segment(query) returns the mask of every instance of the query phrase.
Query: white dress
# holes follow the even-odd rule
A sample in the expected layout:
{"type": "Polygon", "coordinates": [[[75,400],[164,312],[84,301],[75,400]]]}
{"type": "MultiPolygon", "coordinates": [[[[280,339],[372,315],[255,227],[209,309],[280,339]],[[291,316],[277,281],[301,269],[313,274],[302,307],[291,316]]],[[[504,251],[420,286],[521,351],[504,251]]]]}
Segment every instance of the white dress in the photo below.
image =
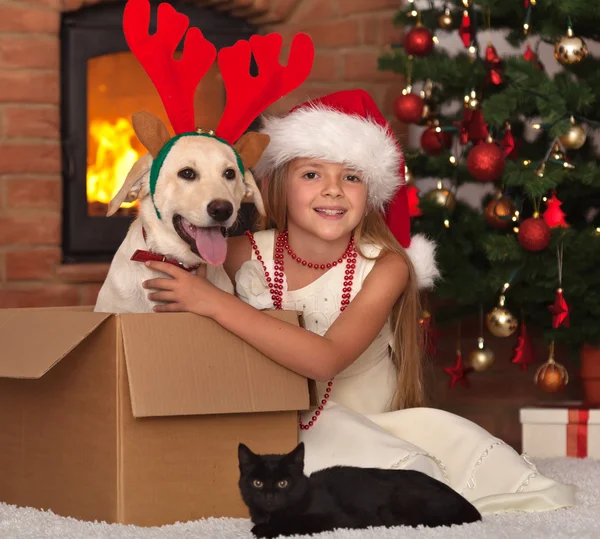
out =
{"type": "MultiPolygon", "coordinates": [[[[306,445],[305,471],[309,474],[316,470],[333,465],[350,465],[364,467],[416,469],[445,482],[470,501],[484,514],[515,510],[528,511],[542,511],[575,505],[575,486],[561,484],[540,474],[530,460],[471,421],[439,409],[423,408],[390,411],[396,383],[396,372],[388,350],[393,336],[387,324],[368,349],[351,365],[335,377],[330,399],[314,426],[307,431],[300,429],[300,438],[306,445]]],[[[282,309],[303,311],[305,328],[323,336],[339,314],[345,264],[333,268],[302,289],[288,291],[284,276],[282,309]]],[[[252,260],[244,263],[236,275],[236,292],[241,299],[258,309],[273,309],[273,304],[262,266],[253,251],[252,260]]],[[[255,233],[255,240],[268,272],[273,275],[274,229],[255,233]]],[[[375,262],[358,255],[352,291],[355,296],[375,262]]],[[[379,253],[375,246],[363,249],[368,257],[379,253]]],[[[317,383],[318,395],[324,395],[326,383],[317,383]]],[[[302,421],[307,422],[314,414],[312,410],[304,413],[302,421]]]]}

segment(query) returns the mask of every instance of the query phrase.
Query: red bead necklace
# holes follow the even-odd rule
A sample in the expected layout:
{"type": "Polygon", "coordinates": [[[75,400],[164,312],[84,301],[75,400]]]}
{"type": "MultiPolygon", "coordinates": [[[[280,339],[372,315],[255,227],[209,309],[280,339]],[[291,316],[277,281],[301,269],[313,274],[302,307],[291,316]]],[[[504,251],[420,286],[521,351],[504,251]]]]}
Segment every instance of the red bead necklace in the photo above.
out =
{"type": "MultiPolygon", "coordinates": [[[[289,246],[288,237],[288,230],[278,233],[274,254],[274,277],[270,276],[262,256],[259,251],[253,235],[250,231],[245,232],[249,238],[257,260],[261,262],[267,283],[270,290],[274,307],[278,310],[282,309],[284,267],[284,252],[288,253],[292,259],[306,267],[317,269],[329,269],[336,266],[346,260],[346,265],[340,311],[344,311],[350,302],[352,287],[356,265],[357,254],[353,238],[352,236],[344,254],[336,260],[327,264],[316,264],[310,263],[297,256],[289,246]]],[[[312,427],[320,415],[329,399],[334,378],[329,381],[322,400],[310,421],[305,425],[299,417],[299,425],[302,430],[307,430],[312,427]]]]}

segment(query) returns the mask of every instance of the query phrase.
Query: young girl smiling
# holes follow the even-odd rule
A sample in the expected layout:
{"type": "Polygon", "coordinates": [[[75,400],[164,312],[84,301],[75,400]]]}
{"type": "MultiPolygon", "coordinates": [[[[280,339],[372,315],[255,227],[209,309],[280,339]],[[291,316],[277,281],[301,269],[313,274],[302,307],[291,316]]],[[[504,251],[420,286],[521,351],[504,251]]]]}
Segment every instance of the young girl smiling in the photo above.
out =
{"type": "Polygon", "coordinates": [[[298,106],[284,117],[267,119],[263,131],[270,136],[270,143],[254,170],[263,181],[263,196],[268,219],[266,230],[229,240],[229,251],[225,269],[236,286],[237,298],[220,291],[205,279],[165,263],[151,262],[149,266],[171,277],[144,282],[151,299],[163,303],[154,310],[162,312],[187,311],[209,317],[281,365],[317,382],[320,403],[317,409],[303,413],[300,422],[300,437],[306,446],[305,472],[337,464],[367,467],[418,469],[450,485],[484,513],[512,510],[541,511],[574,504],[574,489],[541,475],[529,461],[500,440],[464,418],[425,406],[418,318],[420,314],[419,289],[431,286],[438,275],[434,260],[434,245],[422,236],[411,237],[404,177],[404,159],[391,129],[368,94],[357,90],[340,92],[298,106]],[[260,311],[273,308],[303,311],[306,329],[290,325],[260,311]]]}

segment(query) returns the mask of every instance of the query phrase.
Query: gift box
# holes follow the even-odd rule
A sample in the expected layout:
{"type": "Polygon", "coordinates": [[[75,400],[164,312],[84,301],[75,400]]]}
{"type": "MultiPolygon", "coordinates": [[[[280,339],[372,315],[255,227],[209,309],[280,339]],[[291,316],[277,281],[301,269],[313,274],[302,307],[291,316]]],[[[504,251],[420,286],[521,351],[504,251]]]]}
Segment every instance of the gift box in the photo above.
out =
{"type": "Polygon", "coordinates": [[[531,457],[546,458],[553,457],[600,458],[600,408],[587,406],[580,402],[567,402],[556,404],[522,408],[520,412],[520,419],[522,426],[522,451],[531,457]]]}

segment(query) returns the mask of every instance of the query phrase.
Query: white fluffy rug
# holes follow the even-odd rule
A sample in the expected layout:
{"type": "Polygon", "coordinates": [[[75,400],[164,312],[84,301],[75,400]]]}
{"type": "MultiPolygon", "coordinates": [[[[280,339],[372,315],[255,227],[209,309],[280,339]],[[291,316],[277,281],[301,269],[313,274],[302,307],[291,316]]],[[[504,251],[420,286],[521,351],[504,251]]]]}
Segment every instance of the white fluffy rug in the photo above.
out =
{"type": "MultiPolygon", "coordinates": [[[[535,460],[540,472],[564,482],[573,483],[579,486],[578,504],[575,508],[542,513],[515,513],[485,517],[483,522],[449,528],[423,529],[399,528],[352,531],[344,530],[318,535],[327,539],[356,538],[360,537],[376,539],[397,538],[427,538],[450,539],[459,538],[480,539],[558,539],[562,538],[593,539],[600,537],[600,460],[563,459],[535,460]]],[[[217,539],[250,538],[250,520],[238,519],[212,519],[157,528],[151,528],[83,522],[57,516],[51,513],[0,504],[0,539],[182,539],[213,538],[217,539]]]]}

